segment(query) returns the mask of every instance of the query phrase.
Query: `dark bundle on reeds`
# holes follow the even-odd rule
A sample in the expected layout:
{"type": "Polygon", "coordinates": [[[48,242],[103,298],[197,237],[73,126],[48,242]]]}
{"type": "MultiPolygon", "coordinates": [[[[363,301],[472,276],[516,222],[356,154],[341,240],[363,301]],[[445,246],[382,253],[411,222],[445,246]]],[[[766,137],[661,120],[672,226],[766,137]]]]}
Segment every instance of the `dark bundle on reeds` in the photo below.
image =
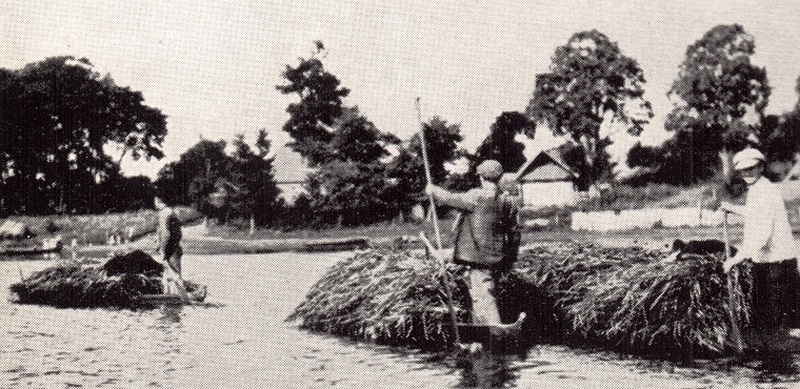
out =
{"type": "Polygon", "coordinates": [[[727,286],[727,277],[722,271],[721,258],[713,255],[685,255],[681,261],[664,262],[665,253],[634,248],[617,249],[589,246],[572,247],[551,251],[539,249],[524,255],[517,264],[516,270],[539,290],[543,301],[539,305],[547,310],[534,316],[539,320],[533,325],[538,336],[554,341],[583,346],[607,348],[665,359],[690,359],[701,356],[712,357],[724,355],[733,349],[729,337],[732,311],[740,325],[747,325],[750,311],[749,293],[751,286],[749,265],[740,266],[735,272],[731,299],[727,286]]]}
{"type": "Polygon", "coordinates": [[[133,306],[137,298],[144,294],[162,294],[161,274],[164,267],[144,252],[135,251],[126,255],[113,257],[101,266],[88,266],[72,263],[62,264],[42,270],[21,281],[10,286],[10,290],[16,297],[15,302],[25,304],[36,304],[75,308],[106,307],[115,307],[124,308],[133,306]]]}
{"type": "Polygon", "coordinates": [[[303,328],[386,344],[411,346],[426,349],[442,349],[452,342],[448,312],[441,282],[443,278],[452,280],[451,288],[456,312],[461,322],[467,320],[466,285],[454,266],[445,274],[438,262],[422,253],[412,254],[406,251],[385,249],[360,253],[335,265],[311,288],[306,298],[286,320],[297,320],[303,328]]]}

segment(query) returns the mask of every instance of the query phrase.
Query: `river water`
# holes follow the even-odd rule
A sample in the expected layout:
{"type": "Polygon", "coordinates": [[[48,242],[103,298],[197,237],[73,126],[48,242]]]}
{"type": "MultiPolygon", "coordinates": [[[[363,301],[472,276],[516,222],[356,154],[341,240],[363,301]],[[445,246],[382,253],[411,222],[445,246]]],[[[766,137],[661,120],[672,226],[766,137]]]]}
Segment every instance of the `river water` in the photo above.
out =
{"type": "MultiPolygon", "coordinates": [[[[723,363],[691,368],[621,357],[614,354],[576,351],[562,346],[540,346],[523,356],[496,356],[482,353],[466,358],[438,358],[412,351],[381,347],[303,331],[283,321],[327,268],[352,253],[282,254],[254,255],[188,255],[183,258],[184,277],[208,285],[209,294],[205,305],[137,311],[96,309],[66,309],[14,304],[0,299],[0,388],[63,388],[67,387],[150,388],[329,388],[436,388],[486,386],[549,388],[787,388],[800,387],[793,360],[777,373],[758,368],[758,362],[732,365],[723,363]]],[[[0,261],[0,289],[6,293],[10,284],[19,280],[21,270],[24,276],[53,264],[49,261],[0,261]]]]}

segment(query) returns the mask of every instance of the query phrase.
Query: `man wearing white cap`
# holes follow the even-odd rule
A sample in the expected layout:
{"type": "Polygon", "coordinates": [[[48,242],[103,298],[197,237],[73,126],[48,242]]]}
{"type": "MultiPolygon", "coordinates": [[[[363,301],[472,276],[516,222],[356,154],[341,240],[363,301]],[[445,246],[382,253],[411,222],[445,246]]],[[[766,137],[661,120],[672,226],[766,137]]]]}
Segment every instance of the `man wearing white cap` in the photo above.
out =
{"type": "Polygon", "coordinates": [[[750,258],[754,263],[753,274],[754,278],[753,293],[753,324],[758,327],[796,327],[799,307],[798,292],[800,285],[797,263],[798,250],[792,233],[783,199],[776,185],[763,176],[765,156],[754,148],[747,148],[735,155],[733,160],[734,168],[742,177],[748,186],[746,205],[739,206],[726,202],[721,202],[720,209],[744,216],[744,234],[738,253],[724,263],[723,267],[726,272],[745,259],[750,258]]]}
{"type": "Polygon", "coordinates": [[[457,222],[454,246],[454,263],[465,266],[468,270],[469,285],[473,308],[472,312],[473,324],[488,325],[499,330],[509,331],[518,330],[525,316],[521,314],[517,322],[511,325],[503,325],[500,318],[496,300],[492,293],[494,285],[493,272],[508,264],[509,257],[507,253],[508,245],[505,228],[500,221],[504,216],[504,210],[516,204],[501,193],[498,183],[503,172],[500,163],[495,160],[486,160],[476,167],[481,186],[463,193],[453,193],[434,185],[428,185],[426,190],[433,198],[435,202],[455,208],[462,212],[457,222]]]}

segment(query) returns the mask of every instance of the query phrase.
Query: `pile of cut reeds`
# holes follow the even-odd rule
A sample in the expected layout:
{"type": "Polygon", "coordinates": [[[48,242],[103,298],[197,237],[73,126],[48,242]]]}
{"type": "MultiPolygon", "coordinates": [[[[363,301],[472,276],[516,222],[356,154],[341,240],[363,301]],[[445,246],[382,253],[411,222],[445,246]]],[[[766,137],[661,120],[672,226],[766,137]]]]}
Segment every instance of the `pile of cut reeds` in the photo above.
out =
{"type": "Polygon", "coordinates": [[[164,266],[142,251],[135,251],[126,255],[113,257],[101,266],[92,266],[75,263],[65,263],[50,267],[35,273],[17,283],[11,285],[10,290],[15,295],[14,302],[24,304],[36,304],[75,308],[111,307],[126,308],[134,306],[137,298],[144,294],[163,294],[161,277],[164,266]]]}
{"type": "Polygon", "coordinates": [[[665,359],[691,359],[695,357],[715,357],[725,355],[733,350],[731,339],[731,311],[741,327],[749,323],[751,279],[749,262],[739,266],[733,272],[733,299],[729,297],[726,274],[722,272],[722,258],[714,255],[684,255],[680,261],[664,262],[665,253],[634,248],[604,248],[582,244],[554,251],[539,249],[523,255],[515,270],[540,291],[540,305],[546,310],[534,316],[539,322],[532,323],[539,338],[583,346],[605,348],[665,359]]]}
{"type": "MultiPolygon", "coordinates": [[[[749,321],[751,277],[749,263],[736,267],[732,293],[735,298],[730,300],[720,257],[687,255],[677,262],[664,262],[667,253],[636,248],[605,248],[592,245],[569,244],[561,247],[532,249],[522,253],[513,270],[498,277],[495,293],[503,320],[510,323],[521,310],[529,313],[522,335],[527,341],[564,343],[575,346],[609,349],[666,359],[722,356],[733,350],[729,337],[732,311],[743,327],[749,321]]],[[[388,344],[440,350],[450,342],[448,318],[441,285],[443,278],[440,264],[424,255],[396,250],[364,251],[337,264],[312,287],[306,298],[287,320],[297,320],[303,328],[388,344]]],[[[449,265],[449,275],[460,322],[468,322],[469,297],[458,265],[449,265]]]]}
{"type": "Polygon", "coordinates": [[[303,328],[391,345],[403,345],[427,349],[440,349],[452,342],[448,312],[441,282],[444,278],[452,281],[451,287],[456,313],[460,321],[467,320],[466,284],[453,265],[446,273],[438,262],[422,253],[413,254],[407,251],[386,249],[361,252],[333,266],[309,291],[304,302],[299,305],[287,320],[297,320],[303,328]]]}

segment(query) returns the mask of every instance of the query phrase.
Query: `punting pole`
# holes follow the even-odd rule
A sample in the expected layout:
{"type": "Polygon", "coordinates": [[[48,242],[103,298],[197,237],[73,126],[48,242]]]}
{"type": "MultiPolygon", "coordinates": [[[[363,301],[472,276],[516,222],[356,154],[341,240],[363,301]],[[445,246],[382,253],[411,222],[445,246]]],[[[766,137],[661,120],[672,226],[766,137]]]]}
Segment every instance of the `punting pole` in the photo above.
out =
{"type": "MultiPolygon", "coordinates": [[[[430,166],[427,152],[427,148],[424,131],[425,129],[421,119],[420,98],[417,96],[416,103],[416,107],[418,119],[420,126],[420,136],[422,155],[427,184],[433,184],[430,166]]],[[[441,237],[436,209],[434,199],[432,194],[429,193],[430,209],[435,236],[437,245],[437,249],[442,249],[442,244],[441,237]]]]}
{"type": "MultiPolygon", "coordinates": [[[[461,343],[457,325],[458,322],[453,304],[452,295],[449,284],[451,278],[447,270],[446,262],[441,256],[439,251],[442,249],[441,237],[433,194],[429,194],[430,206],[432,221],[436,238],[437,246],[435,249],[422,231],[420,236],[426,247],[426,254],[431,253],[438,261],[441,267],[443,279],[442,285],[444,292],[444,299],[448,309],[451,327],[451,334],[454,340],[455,344],[461,343]]],[[[424,126],[421,119],[420,98],[416,98],[416,107],[418,119],[420,126],[420,135],[422,154],[426,179],[426,184],[432,184],[432,177],[427,152],[427,147],[424,134],[424,126]]]]}
{"type": "MultiPolygon", "coordinates": [[[[731,336],[734,348],[737,353],[741,353],[744,348],[744,344],[740,329],[739,322],[733,309],[735,300],[735,296],[733,292],[734,280],[734,270],[732,267],[727,274],[728,306],[728,311],[731,328],[730,336],[731,336]]],[[[730,258],[730,244],[729,235],[728,212],[724,210],[723,217],[723,236],[725,247],[725,258],[727,262],[730,258]]]]}

